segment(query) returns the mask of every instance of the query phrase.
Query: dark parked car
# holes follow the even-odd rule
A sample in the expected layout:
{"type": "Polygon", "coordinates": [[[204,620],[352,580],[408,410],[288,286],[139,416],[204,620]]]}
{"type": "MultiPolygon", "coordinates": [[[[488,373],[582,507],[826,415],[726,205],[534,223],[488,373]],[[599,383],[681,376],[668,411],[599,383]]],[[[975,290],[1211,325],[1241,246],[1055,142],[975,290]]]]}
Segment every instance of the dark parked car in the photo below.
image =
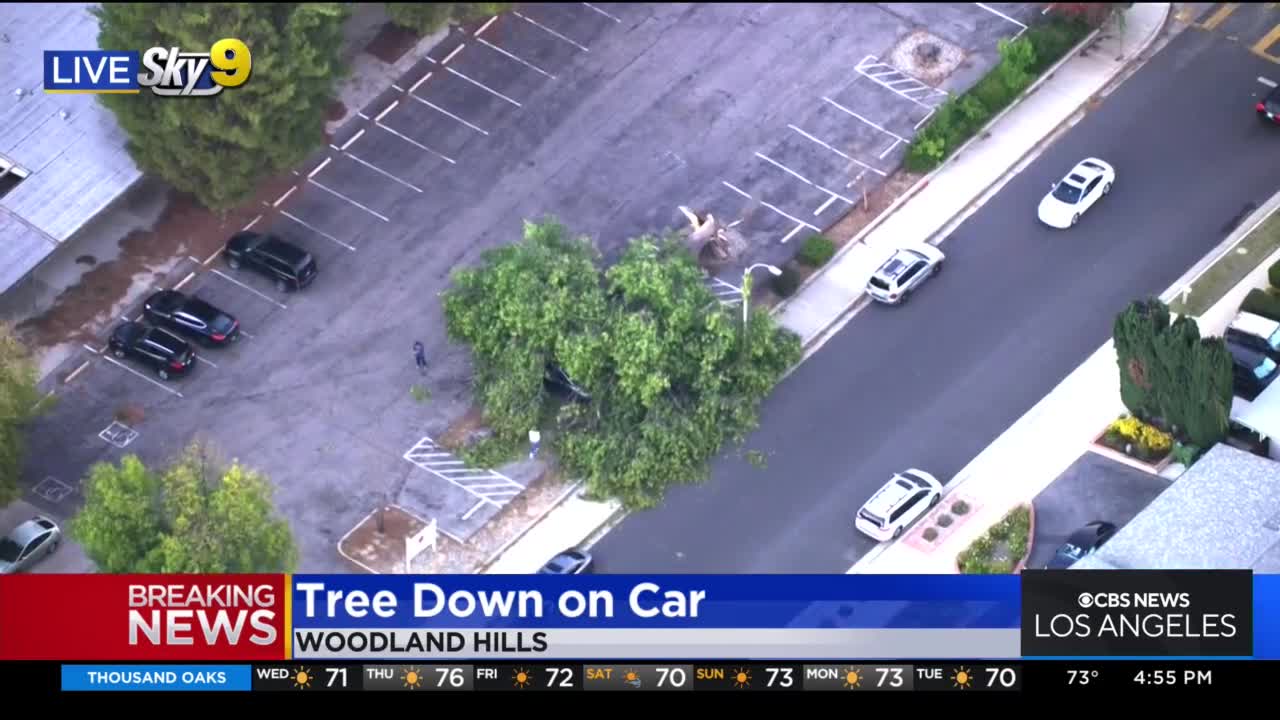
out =
{"type": "Polygon", "coordinates": [[[229,266],[234,269],[247,268],[258,272],[272,280],[281,292],[305,288],[313,281],[317,273],[317,266],[313,257],[304,249],[277,236],[246,231],[242,231],[232,236],[225,247],[223,254],[229,266]]]}
{"type": "Polygon", "coordinates": [[[1053,558],[1048,564],[1046,569],[1067,569],[1080,560],[1094,553],[1106,543],[1116,532],[1118,528],[1114,524],[1103,521],[1096,521],[1088,524],[1072,533],[1064,544],[1058,548],[1053,558]]]}
{"type": "Polygon", "coordinates": [[[1280,124],[1280,87],[1276,87],[1256,105],[1256,110],[1259,116],[1263,121],[1274,124],[1280,124]]]}
{"type": "Polygon", "coordinates": [[[239,323],[233,316],[199,298],[187,296],[176,290],[163,290],[152,295],[144,304],[144,313],[152,323],[165,326],[209,346],[224,346],[238,341],[240,334],[239,323]]]}
{"type": "Polygon", "coordinates": [[[1233,390],[1235,395],[1249,401],[1255,400],[1277,377],[1277,362],[1265,354],[1229,340],[1225,344],[1233,360],[1233,390]]]}
{"type": "Polygon", "coordinates": [[[592,399],[589,392],[575,383],[562,368],[552,362],[545,365],[544,386],[548,391],[566,399],[578,402],[588,402],[592,399]]]}
{"type": "Polygon", "coordinates": [[[558,554],[546,563],[537,573],[542,574],[573,575],[587,573],[592,569],[593,560],[590,554],[579,550],[571,549],[558,554]]]}
{"type": "Polygon", "coordinates": [[[173,333],[158,327],[150,327],[137,322],[124,322],[116,328],[109,341],[109,348],[118,359],[133,358],[152,368],[162,380],[187,374],[195,363],[195,354],[190,344],[173,333]]]}

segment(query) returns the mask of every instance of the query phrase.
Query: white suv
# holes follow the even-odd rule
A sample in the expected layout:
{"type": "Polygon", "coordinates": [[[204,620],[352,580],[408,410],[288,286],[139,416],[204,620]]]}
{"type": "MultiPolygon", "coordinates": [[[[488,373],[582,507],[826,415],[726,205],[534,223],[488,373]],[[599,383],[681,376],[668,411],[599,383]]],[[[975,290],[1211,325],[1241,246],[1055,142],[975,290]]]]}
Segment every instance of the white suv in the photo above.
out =
{"type": "Polygon", "coordinates": [[[898,538],[911,523],[939,502],[942,496],[942,486],[932,474],[916,469],[908,469],[896,474],[863,505],[856,515],[855,525],[859,531],[879,541],[898,538]]]}

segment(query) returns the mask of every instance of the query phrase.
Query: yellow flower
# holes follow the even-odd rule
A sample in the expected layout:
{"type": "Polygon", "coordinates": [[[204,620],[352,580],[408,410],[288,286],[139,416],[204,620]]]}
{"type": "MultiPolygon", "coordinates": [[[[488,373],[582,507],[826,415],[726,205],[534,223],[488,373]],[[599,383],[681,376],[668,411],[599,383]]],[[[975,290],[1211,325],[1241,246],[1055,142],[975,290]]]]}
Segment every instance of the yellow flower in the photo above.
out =
{"type": "Polygon", "coordinates": [[[1115,421],[1109,426],[1109,430],[1121,436],[1131,442],[1139,441],[1141,431],[1144,425],[1141,421],[1134,417],[1126,416],[1115,421]]]}

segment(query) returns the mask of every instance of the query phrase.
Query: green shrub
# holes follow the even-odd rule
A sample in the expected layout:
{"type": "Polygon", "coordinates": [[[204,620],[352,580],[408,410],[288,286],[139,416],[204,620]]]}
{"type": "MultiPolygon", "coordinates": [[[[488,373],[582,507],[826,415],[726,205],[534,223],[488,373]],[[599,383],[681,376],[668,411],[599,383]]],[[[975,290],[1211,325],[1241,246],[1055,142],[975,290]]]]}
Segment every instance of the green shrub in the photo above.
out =
{"type": "Polygon", "coordinates": [[[1261,289],[1256,289],[1249,292],[1239,309],[1274,320],[1280,321],[1280,299],[1261,289]]]}
{"type": "Polygon", "coordinates": [[[952,504],[951,510],[954,515],[963,515],[970,511],[970,507],[967,502],[960,500],[952,504]]]}
{"type": "Polygon", "coordinates": [[[936,519],[936,523],[939,527],[944,528],[951,526],[954,522],[954,518],[947,514],[942,514],[936,519]]]}
{"type": "Polygon", "coordinates": [[[800,286],[802,279],[800,272],[792,266],[787,266],[782,268],[781,275],[773,276],[771,281],[773,291],[781,297],[786,298],[792,296],[800,286]]]}
{"type": "Polygon", "coordinates": [[[925,529],[922,534],[923,539],[927,542],[932,542],[937,539],[939,534],[936,528],[931,527],[925,529]]]}
{"type": "Polygon", "coordinates": [[[798,260],[805,265],[814,268],[824,265],[833,257],[836,251],[835,243],[822,235],[813,235],[804,242],[798,254],[798,260]]]}
{"type": "Polygon", "coordinates": [[[1269,283],[1272,288],[1280,289],[1280,261],[1278,261],[1269,267],[1268,272],[1268,277],[1269,283]]]}
{"type": "Polygon", "coordinates": [[[1173,448],[1172,453],[1172,457],[1175,462],[1182,465],[1187,468],[1191,467],[1198,458],[1202,451],[1198,446],[1187,444],[1177,443],[1173,448]]]}

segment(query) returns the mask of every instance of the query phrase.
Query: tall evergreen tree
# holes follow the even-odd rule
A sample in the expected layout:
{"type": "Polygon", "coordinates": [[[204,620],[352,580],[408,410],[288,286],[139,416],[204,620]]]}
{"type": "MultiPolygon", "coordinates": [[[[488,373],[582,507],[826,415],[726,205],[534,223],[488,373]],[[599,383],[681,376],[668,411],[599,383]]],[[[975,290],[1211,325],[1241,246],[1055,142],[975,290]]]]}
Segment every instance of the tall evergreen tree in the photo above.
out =
{"type": "Polygon", "coordinates": [[[326,111],[344,70],[340,56],[343,43],[343,25],[350,11],[347,3],[104,3],[94,11],[100,21],[99,44],[102,49],[143,51],[154,46],[177,47],[186,52],[206,52],[219,40],[232,37],[246,43],[253,63],[248,82],[212,97],[161,97],[145,91],[137,95],[105,95],[101,100],[113,111],[129,138],[129,150],[140,168],[189,193],[210,209],[227,209],[248,198],[261,180],[294,166],[322,143],[326,111]]]}

